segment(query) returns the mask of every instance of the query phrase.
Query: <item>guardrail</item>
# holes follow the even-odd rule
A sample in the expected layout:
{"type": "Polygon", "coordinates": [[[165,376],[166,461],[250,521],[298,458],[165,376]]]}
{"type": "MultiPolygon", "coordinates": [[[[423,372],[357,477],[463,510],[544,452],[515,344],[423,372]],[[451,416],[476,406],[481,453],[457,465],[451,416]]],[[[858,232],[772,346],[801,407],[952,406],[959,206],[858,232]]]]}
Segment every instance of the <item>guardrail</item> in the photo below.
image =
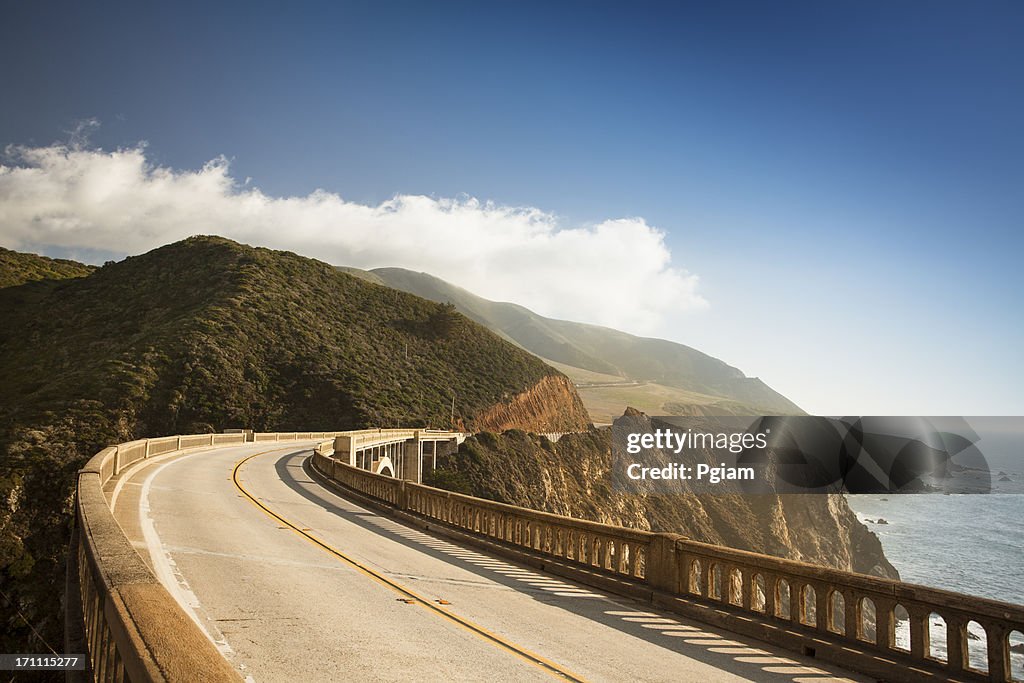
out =
{"type": "Polygon", "coordinates": [[[592,585],[651,601],[655,605],[888,680],[924,680],[1011,681],[1010,638],[1012,633],[1024,644],[1024,607],[1016,605],[697,542],[672,534],[647,532],[566,517],[490,501],[370,473],[333,459],[321,447],[313,454],[313,468],[326,478],[370,499],[395,515],[422,526],[458,536],[520,560],[592,585]],[[929,630],[939,619],[946,625],[945,658],[929,630]],[[973,641],[967,627],[974,621],[984,633],[983,641],[973,641]],[[909,629],[908,638],[896,638],[900,629],[909,629]],[[984,645],[984,656],[969,651],[984,645]]]}
{"type": "MultiPolygon", "coordinates": [[[[225,434],[193,434],[133,441],[102,449],[79,471],[76,492],[76,527],[69,555],[70,588],[76,588],[81,604],[81,624],[69,624],[68,630],[81,633],[87,653],[90,676],[97,681],[175,681],[236,682],[242,679],[152,573],[116,521],[103,488],[110,480],[131,466],[147,458],[193,448],[239,444],[247,441],[244,433],[225,434]]],[[[297,440],[331,438],[341,432],[261,433],[262,440],[297,440]]],[[[79,615],[76,609],[68,609],[68,615],[79,615]]]]}
{"type": "MultiPolygon", "coordinates": [[[[1024,642],[1024,607],[692,541],[674,534],[654,533],[586,521],[475,498],[360,470],[329,457],[333,440],[315,448],[313,466],[324,476],[423,526],[441,529],[582,582],[647,600],[662,607],[891,680],[931,680],[1010,681],[1010,637],[1014,634],[1024,642]],[[930,629],[939,619],[945,626],[945,660],[930,629]],[[973,621],[984,634],[983,641],[971,641],[968,627],[973,621]],[[984,657],[970,651],[984,645],[984,657]],[[899,629],[907,630],[906,638],[896,638],[899,629]]],[[[103,449],[78,472],[75,534],[71,551],[74,586],[79,588],[84,637],[92,676],[100,681],[238,681],[240,677],[149,570],[115,520],[103,488],[111,478],[147,458],[193,448],[256,442],[330,439],[361,432],[306,432],[184,435],[134,441],[103,449]]]]}
{"type": "MultiPolygon", "coordinates": [[[[349,432],[273,432],[269,433],[255,432],[252,440],[257,442],[268,441],[304,440],[332,438],[349,432]]],[[[380,430],[371,430],[375,432],[380,430]]]]}

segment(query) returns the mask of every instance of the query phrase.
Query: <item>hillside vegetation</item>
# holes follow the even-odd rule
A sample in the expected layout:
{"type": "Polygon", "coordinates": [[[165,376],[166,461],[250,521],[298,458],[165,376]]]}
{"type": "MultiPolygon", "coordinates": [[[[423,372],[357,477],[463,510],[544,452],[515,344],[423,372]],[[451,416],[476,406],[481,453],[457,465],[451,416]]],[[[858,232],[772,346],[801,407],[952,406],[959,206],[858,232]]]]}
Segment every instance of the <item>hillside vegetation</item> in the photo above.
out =
{"type": "Polygon", "coordinates": [[[19,252],[0,247],[0,288],[10,287],[33,281],[49,279],[62,279],[83,277],[94,271],[94,267],[73,261],[62,259],[53,259],[39,255],[19,252]]]}
{"type": "Polygon", "coordinates": [[[751,406],[734,400],[647,381],[626,380],[620,376],[607,375],[569,366],[547,359],[548,364],[563,373],[573,381],[592,421],[599,425],[609,425],[624,412],[625,407],[633,407],[650,415],[707,415],[712,416],[761,414],[751,406]]]}
{"type": "MultiPolygon", "coordinates": [[[[435,301],[452,303],[461,312],[532,353],[556,364],[576,381],[592,373],[659,385],[701,397],[697,402],[703,405],[719,404],[728,413],[739,411],[749,414],[800,414],[802,409],[758,379],[746,377],[740,370],[686,345],[661,339],[640,337],[605,327],[543,317],[520,305],[488,300],[433,276],[400,268],[378,268],[370,271],[342,268],[348,272],[435,301]]],[[[627,401],[650,401],[654,395],[639,385],[622,389],[627,401]]],[[[606,417],[602,401],[609,397],[599,393],[592,396],[584,389],[582,395],[595,409],[595,420],[606,417]]],[[[659,403],[658,409],[666,414],[679,414],[676,404],[687,406],[688,400],[670,400],[659,403]]],[[[619,415],[628,403],[621,403],[615,411],[619,415]]]]}
{"type": "MultiPolygon", "coordinates": [[[[373,426],[450,426],[453,394],[455,426],[495,429],[517,426],[546,432],[586,428],[586,414],[569,381],[543,362],[444,305],[357,279],[321,262],[287,253],[248,247],[218,238],[198,237],[108,265],[83,278],[37,281],[0,289],[0,384],[0,587],[41,633],[58,643],[60,636],[59,590],[62,576],[74,472],[87,458],[107,444],[136,438],[243,427],[264,430],[346,429],[373,426]]],[[[4,609],[0,652],[44,651],[14,609],[4,609]]]]}

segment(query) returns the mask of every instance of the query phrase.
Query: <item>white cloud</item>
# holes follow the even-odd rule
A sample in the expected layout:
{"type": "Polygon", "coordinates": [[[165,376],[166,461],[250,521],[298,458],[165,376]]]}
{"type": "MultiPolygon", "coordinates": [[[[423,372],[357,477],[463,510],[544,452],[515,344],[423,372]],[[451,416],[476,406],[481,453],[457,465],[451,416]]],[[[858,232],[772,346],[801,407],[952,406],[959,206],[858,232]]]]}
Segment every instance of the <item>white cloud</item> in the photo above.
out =
{"type": "Polygon", "coordinates": [[[614,219],[587,226],[563,226],[555,216],[535,208],[502,206],[473,199],[440,199],[404,194],[373,207],[348,201],[321,189],[306,196],[276,198],[232,178],[226,158],[216,158],[197,170],[175,170],[148,163],[144,146],[107,152],[75,143],[71,145],[7,148],[10,165],[0,165],[0,241],[10,248],[92,249],[133,255],[196,234],[217,234],[246,243],[289,250],[335,264],[360,267],[397,266],[431,273],[488,298],[519,303],[545,315],[602,324],[645,334],[661,328],[669,316],[708,305],[697,291],[698,278],[674,266],[663,233],[639,218],[614,219]]]}

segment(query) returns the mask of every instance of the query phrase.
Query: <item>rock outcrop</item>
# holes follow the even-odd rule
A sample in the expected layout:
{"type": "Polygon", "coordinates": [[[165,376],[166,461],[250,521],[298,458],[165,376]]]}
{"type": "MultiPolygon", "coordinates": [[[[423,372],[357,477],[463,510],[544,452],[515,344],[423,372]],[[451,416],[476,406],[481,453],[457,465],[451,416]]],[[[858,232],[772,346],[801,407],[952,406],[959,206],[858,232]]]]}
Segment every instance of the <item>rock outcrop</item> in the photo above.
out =
{"type": "Polygon", "coordinates": [[[483,411],[473,418],[472,425],[476,431],[486,431],[499,432],[510,429],[519,429],[539,433],[562,432],[578,432],[589,428],[589,418],[585,407],[571,381],[561,373],[544,377],[528,389],[483,411]]]}
{"type": "Polygon", "coordinates": [[[481,433],[470,439],[434,472],[428,483],[489,499],[575,517],[641,529],[680,533],[695,540],[878,576],[898,578],[897,572],[884,556],[879,539],[858,520],[842,495],[655,494],[618,490],[612,483],[612,443],[610,430],[596,430],[566,435],[554,443],[540,436],[514,430],[501,434],[481,433]]]}

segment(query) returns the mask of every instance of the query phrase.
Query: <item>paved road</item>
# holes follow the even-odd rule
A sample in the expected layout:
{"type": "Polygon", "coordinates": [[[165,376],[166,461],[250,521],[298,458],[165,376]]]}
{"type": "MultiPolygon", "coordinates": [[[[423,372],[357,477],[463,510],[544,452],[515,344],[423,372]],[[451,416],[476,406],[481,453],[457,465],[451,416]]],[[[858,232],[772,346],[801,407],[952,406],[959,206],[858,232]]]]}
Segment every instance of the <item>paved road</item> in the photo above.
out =
{"type": "Polygon", "coordinates": [[[593,681],[749,681],[788,683],[834,680],[866,680],[768,646],[615,597],[469,549],[407,527],[331,493],[314,483],[305,468],[310,444],[255,444],[152,459],[117,483],[114,514],[159,577],[243,675],[257,681],[379,680],[546,681],[560,678],[593,681]],[[237,469],[239,485],[281,518],[277,520],[244,496],[231,476],[238,463],[255,454],[237,469]],[[423,598],[430,606],[409,598],[403,589],[423,598]],[[316,544],[288,524],[321,541],[316,544]]]}

